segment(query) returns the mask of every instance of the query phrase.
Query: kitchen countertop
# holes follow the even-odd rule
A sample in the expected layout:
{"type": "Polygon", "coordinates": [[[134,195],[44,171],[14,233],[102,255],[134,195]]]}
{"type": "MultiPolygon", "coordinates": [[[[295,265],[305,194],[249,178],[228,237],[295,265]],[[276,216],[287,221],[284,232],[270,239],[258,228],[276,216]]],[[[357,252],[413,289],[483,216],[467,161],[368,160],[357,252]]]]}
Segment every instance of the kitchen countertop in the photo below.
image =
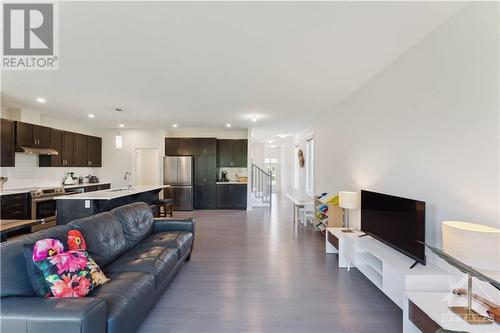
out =
{"type": "Polygon", "coordinates": [[[42,189],[60,188],[61,187],[69,189],[74,188],[92,186],[100,185],[111,184],[111,182],[100,182],[98,183],[86,183],[82,184],[66,185],[43,186],[34,187],[17,189],[10,189],[0,192],[0,195],[7,195],[16,194],[27,193],[33,190],[42,189]]]}
{"type": "Polygon", "coordinates": [[[218,184],[224,185],[233,184],[240,184],[245,185],[249,183],[247,182],[231,181],[227,181],[223,182],[219,181],[215,183],[218,184]]]}
{"type": "Polygon", "coordinates": [[[130,190],[125,188],[112,189],[97,191],[76,194],[56,197],[57,200],[110,200],[122,197],[151,191],[158,190],[165,188],[170,187],[170,185],[146,185],[142,186],[133,186],[130,190]]]}

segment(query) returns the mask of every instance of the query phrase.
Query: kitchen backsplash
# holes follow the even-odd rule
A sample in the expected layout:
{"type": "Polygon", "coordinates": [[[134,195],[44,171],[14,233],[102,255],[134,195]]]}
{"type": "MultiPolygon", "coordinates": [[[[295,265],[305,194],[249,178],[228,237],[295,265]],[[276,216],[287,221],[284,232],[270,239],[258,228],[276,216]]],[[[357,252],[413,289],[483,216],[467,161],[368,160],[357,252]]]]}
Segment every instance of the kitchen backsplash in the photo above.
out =
{"type": "Polygon", "coordinates": [[[247,176],[248,174],[248,169],[246,168],[233,168],[229,167],[227,168],[219,168],[218,171],[218,179],[222,178],[221,177],[221,173],[222,171],[226,171],[227,173],[227,177],[230,181],[234,181],[238,179],[236,178],[239,176],[247,176]]]}
{"type": "Polygon", "coordinates": [[[4,177],[8,177],[8,181],[4,185],[4,190],[13,189],[26,188],[40,186],[54,186],[61,185],[65,176],[69,172],[74,172],[76,177],[82,176],[84,177],[90,174],[98,176],[99,168],[68,168],[60,167],[56,168],[52,167],[38,167],[38,156],[21,153],[16,153],[16,167],[4,167],[0,168],[0,175],[4,177]]]}

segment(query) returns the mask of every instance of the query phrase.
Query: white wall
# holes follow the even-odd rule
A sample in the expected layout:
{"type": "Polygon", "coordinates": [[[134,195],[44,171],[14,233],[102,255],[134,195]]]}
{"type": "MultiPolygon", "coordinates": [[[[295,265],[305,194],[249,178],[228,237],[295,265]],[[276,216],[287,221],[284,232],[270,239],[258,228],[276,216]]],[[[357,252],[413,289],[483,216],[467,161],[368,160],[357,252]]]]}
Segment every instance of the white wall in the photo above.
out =
{"type": "MultiPolygon", "coordinates": [[[[21,153],[15,153],[16,167],[4,167],[0,168],[0,175],[9,178],[8,182],[4,186],[5,189],[12,189],[42,186],[56,186],[61,185],[65,175],[69,172],[74,172],[76,176],[99,175],[101,168],[72,168],[68,167],[48,168],[42,168],[38,167],[38,156],[21,153]]],[[[59,120],[43,114],[39,110],[25,109],[12,109],[2,106],[2,117],[9,119],[22,121],[47,126],[54,128],[67,130],[90,135],[95,134],[95,131],[90,128],[86,127],[74,122],[59,120]]]]}
{"type": "Polygon", "coordinates": [[[207,138],[230,139],[247,139],[248,135],[247,129],[230,129],[208,128],[178,128],[174,129],[170,129],[165,131],[167,137],[196,137],[207,138]]]}
{"type": "MultiPolygon", "coordinates": [[[[468,5],[456,15],[418,43],[342,103],[324,114],[308,129],[315,134],[315,192],[366,189],[427,201],[426,241],[441,246],[441,221],[449,219],[457,219],[499,227],[499,169],[499,72],[498,3],[474,3],[468,5]]],[[[359,211],[352,218],[359,225],[359,211]]],[[[300,145],[303,135],[296,138],[300,145]]]]}

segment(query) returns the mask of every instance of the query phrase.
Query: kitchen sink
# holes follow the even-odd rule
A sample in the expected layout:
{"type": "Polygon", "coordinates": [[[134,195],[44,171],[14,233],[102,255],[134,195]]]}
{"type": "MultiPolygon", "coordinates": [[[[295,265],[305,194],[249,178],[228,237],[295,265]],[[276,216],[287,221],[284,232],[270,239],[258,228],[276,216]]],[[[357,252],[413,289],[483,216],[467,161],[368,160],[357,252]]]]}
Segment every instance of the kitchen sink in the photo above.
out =
{"type": "Polygon", "coordinates": [[[130,191],[135,189],[133,188],[116,188],[118,189],[112,189],[107,191],[109,192],[113,192],[126,191],[130,191]]]}

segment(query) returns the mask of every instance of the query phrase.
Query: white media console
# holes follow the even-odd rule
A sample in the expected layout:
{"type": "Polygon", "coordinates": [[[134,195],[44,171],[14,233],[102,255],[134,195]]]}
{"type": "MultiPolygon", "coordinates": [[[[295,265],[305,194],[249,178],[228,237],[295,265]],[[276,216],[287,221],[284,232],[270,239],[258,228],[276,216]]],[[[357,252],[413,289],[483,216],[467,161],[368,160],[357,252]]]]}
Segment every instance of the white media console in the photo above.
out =
{"type": "Polygon", "coordinates": [[[326,228],[326,253],[338,253],[339,259],[339,267],[346,268],[356,267],[361,272],[374,284],[380,289],[396,304],[403,309],[406,298],[405,293],[410,291],[415,292],[447,292],[451,290],[451,277],[449,273],[428,262],[425,266],[420,264],[410,268],[414,264],[414,260],[370,236],[358,237],[364,233],[357,231],[346,233],[342,232],[342,228],[326,228]]]}

